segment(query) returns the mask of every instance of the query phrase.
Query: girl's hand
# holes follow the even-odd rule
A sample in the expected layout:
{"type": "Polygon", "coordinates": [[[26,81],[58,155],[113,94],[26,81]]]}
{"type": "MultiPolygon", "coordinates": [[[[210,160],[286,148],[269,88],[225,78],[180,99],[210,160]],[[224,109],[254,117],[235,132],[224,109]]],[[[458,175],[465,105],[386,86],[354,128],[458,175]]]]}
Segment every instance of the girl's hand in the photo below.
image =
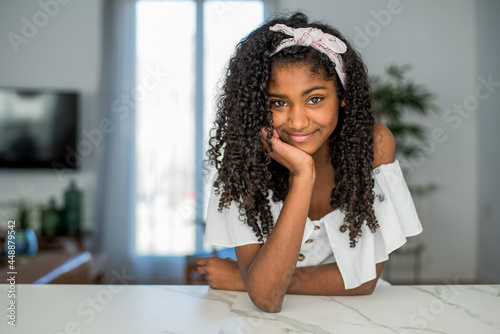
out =
{"type": "Polygon", "coordinates": [[[196,259],[196,263],[198,266],[198,272],[204,275],[211,288],[218,289],[240,291],[246,291],[245,287],[243,283],[237,262],[229,258],[224,259],[217,257],[205,257],[196,259]]]}
{"type": "MultiPolygon", "coordinates": [[[[282,141],[279,137],[277,131],[273,128],[273,137],[271,138],[271,142],[273,151],[269,153],[269,156],[284,166],[290,171],[291,175],[297,175],[304,171],[309,171],[314,170],[314,160],[309,154],[293,146],[282,141]]],[[[264,148],[267,148],[267,141],[266,143],[267,133],[265,128],[261,128],[262,134],[261,141],[264,148]]]]}

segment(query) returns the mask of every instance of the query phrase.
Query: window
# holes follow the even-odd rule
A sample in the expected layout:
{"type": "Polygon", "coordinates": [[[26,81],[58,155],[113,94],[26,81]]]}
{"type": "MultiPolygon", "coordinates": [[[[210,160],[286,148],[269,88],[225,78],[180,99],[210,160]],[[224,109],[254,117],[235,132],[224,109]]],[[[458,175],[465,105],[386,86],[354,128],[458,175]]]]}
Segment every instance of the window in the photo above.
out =
{"type": "Polygon", "coordinates": [[[208,133],[212,123],[217,84],[222,78],[224,68],[236,44],[248,33],[261,24],[263,17],[263,1],[150,1],[144,0],[137,3],[137,114],[136,118],[137,182],[135,248],[138,255],[183,256],[202,249],[203,230],[196,222],[203,221],[207,189],[201,175],[207,147],[208,133]]]}

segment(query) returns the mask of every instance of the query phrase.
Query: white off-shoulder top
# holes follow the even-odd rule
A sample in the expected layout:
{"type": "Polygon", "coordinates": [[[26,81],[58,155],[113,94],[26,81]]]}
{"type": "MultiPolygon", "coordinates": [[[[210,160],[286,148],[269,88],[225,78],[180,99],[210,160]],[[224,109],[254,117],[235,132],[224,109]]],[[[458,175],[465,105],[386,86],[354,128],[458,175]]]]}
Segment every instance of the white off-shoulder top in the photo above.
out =
{"type": "MultiPolygon", "coordinates": [[[[376,278],[376,264],[388,260],[388,255],[406,242],[406,237],[413,236],[421,233],[422,229],[412,198],[405,181],[398,160],[391,163],[382,165],[373,169],[375,199],[373,207],[380,228],[373,234],[365,223],[362,227],[362,235],[354,248],[350,247],[348,231],[342,233],[339,229],[344,219],[344,214],[338,209],[332,211],[319,220],[310,220],[308,217],[305,226],[300,254],[296,266],[310,266],[336,262],[341,273],[346,289],[352,289],[366,282],[376,278]]],[[[212,190],[208,205],[207,221],[205,237],[205,243],[218,246],[229,247],[260,243],[251,228],[239,219],[240,213],[237,204],[233,202],[230,207],[219,213],[218,206],[220,197],[212,190]]],[[[283,205],[282,201],[277,203],[270,200],[271,210],[275,224],[283,205]]]]}

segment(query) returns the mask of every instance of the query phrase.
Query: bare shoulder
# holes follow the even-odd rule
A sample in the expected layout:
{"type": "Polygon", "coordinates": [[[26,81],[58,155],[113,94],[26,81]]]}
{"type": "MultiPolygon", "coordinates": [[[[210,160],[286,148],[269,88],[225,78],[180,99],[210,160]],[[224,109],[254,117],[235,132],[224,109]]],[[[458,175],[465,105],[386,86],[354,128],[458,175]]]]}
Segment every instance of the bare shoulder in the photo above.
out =
{"type": "Polygon", "coordinates": [[[395,161],[396,145],[394,137],[391,131],[384,125],[380,123],[376,123],[374,127],[374,138],[373,136],[374,144],[374,159],[372,163],[372,168],[375,168],[383,164],[391,163],[395,161]]]}

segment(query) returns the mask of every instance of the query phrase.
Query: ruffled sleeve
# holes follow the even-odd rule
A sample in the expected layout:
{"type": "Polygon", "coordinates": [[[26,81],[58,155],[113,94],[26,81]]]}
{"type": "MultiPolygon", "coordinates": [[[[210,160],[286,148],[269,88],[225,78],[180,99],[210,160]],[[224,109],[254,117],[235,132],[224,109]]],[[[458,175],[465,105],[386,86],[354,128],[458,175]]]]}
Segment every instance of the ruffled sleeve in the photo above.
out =
{"type": "Polygon", "coordinates": [[[343,221],[344,215],[338,210],[334,211],[325,224],[327,232],[338,266],[343,278],[346,289],[352,289],[366,282],[376,278],[376,268],[374,264],[388,260],[388,255],[406,242],[406,237],[414,236],[422,232],[422,227],[419,219],[410,193],[405,181],[398,161],[380,166],[373,170],[375,199],[373,209],[380,227],[375,233],[371,233],[368,227],[364,224],[362,228],[362,235],[354,248],[349,247],[349,233],[340,233],[339,228],[343,221]]]}
{"type": "Polygon", "coordinates": [[[250,244],[259,243],[258,239],[250,226],[240,220],[240,216],[239,209],[236,203],[232,202],[229,208],[222,209],[222,212],[218,211],[220,196],[215,194],[215,190],[212,186],[211,194],[209,199],[207,215],[205,237],[204,242],[211,245],[227,247],[235,247],[250,244]]]}

